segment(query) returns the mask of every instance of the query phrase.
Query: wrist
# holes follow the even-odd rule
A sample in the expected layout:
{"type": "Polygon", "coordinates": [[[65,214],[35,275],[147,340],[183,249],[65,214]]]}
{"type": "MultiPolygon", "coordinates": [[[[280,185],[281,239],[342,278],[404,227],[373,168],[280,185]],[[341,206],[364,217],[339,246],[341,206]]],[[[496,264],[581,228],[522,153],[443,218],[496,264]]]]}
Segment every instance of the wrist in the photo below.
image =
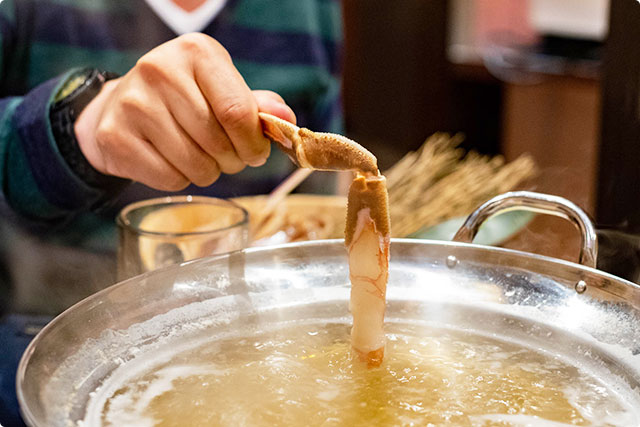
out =
{"type": "Polygon", "coordinates": [[[124,184],[123,180],[102,174],[86,156],[80,145],[76,132],[76,125],[79,117],[94,100],[100,96],[101,90],[108,79],[115,78],[115,75],[90,69],[85,69],[72,74],[57,95],[51,108],[49,114],[53,134],[59,152],[73,173],[91,187],[109,190],[119,188],[124,184]]]}
{"type": "Polygon", "coordinates": [[[106,81],[99,93],[89,103],[86,107],[80,114],[75,122],[74,129],[80,150],[89,163],[98,171],[102,173],[106,173],[106,171],[102,155],[96,143],[96,131],[105,106],[107,101],[110,97],[110,95],[117,86],[119,79],[106,81]]]}

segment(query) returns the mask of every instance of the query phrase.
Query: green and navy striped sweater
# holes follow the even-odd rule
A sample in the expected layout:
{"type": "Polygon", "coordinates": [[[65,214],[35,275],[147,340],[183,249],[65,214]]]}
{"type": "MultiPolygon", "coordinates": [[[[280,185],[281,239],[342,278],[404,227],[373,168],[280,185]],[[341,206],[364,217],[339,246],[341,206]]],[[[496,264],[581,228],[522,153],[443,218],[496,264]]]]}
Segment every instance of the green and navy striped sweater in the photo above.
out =
{"type": "MultiPolygon", "coordinates": [[[[90,187],[73,174],[58,153],[48,119],[48,111],[53,98],[71,70],[80,67],[92,67],[124,74],[139,57],[154,47],[176,36],[143,0],[0,0],[0,181],[5,212],[17,213],[19,217],[46,224],[59,224],[94,206],[104,195],[100,189],[90,187]]],[[[341,31],[340,3],[335,0],[229,0],[223,10],[203,31],[217,40],[230,52],[236,66],[252,89],[269,89],[278,92],[295,111],[300,125],[316,130],[339,131],[342,123],[340,100],[339,62],[341,31]]],[[[188,188],[186,192],[226,196],[262,193],[270,190],[289,170],[288,160],[275,154],[262,168],[248,168],[238,175],[224,176],[209,189],[188,188]]],[[[156,195],[150,189],[134,184],[120,197],[119,205],[137,198],[156,195]]],[[[107,214],[113,215],[114,207],[107,214]]]]}

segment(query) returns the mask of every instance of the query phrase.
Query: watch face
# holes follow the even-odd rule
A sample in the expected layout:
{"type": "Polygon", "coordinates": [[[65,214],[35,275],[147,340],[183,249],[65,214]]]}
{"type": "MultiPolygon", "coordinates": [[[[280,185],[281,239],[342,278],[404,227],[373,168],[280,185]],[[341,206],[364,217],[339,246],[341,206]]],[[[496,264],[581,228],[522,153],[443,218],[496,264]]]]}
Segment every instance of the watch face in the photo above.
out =
{"type": "Polygon", "coordinates": [[[69,79],[63,86],[56,95],[54,99],[55,102],[61,101],[72,93],[82,85],[86,80],[86,76],[84,75],[78,74],[69,79]]]}
{"type": "Polygon", "coordinates": [[[226,3],[226,0],[145,0],[151,8],[165,23],[169,27],[179,35],[203,30],[220,12],[226,3]]]}

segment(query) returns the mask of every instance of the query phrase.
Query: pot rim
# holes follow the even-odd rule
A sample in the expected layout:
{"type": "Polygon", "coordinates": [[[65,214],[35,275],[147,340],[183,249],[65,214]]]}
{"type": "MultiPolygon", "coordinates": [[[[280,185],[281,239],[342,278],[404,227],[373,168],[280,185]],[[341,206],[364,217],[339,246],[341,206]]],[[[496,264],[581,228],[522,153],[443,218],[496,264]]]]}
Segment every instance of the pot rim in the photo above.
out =
{"type": "MultiPolygon", "coordinates": [[[[600,270],[557,258],[516,250],[468,243],[406,238],[391,238],[391,244],[402,245],[440,247],[445,249],[444,258],[448,256],[456,256],[467,262],[479,261],[499,267],[521,268],[530,272],[542,273],[554,278],[552,270],[572,272],[580,277],[589,278],[596,277],[602,279],[603,283],[617,283],[623,286],[627,291],[638,295],[636,303],[640,307],[640,286],[627,280],[600,270]],[[524,266],[516,265],[509,263],[496,263],[486,259],[464,259],[466,255],[479,253],[488,254],[498,258],[507,260],[518,259],[526,261],[524,266]],[[532,269],[532,265],[542,268],[532,269]],[[552,266],[556,267],[554,269],[546,268],[552,266]]],[[[192,268],[243,253],[247,255],[290,248],[344,245],[344,239],[321,240],[289,243],[271,246],[249,248],[227,254],[207,257],[194,260],[145,273],[114,284],[87,297],[68,308],[59,314],[40,331],[29,344],[20,360],[16,376],[16,390],[21,413],[26,423],[30,425],[37,425],[36,420],[23,393],[23,386],[27,368],[31,358],[37,346],[49,332],[67,320],[67,314],[90,306],[102,296],[119,288],[128,286],[132,283],[151,278],[157,275],[165,275],[169,272],[181,269],[192,268]]],[[[391,264],[393,264],[393,249],[391,255],[391,264]]]]}

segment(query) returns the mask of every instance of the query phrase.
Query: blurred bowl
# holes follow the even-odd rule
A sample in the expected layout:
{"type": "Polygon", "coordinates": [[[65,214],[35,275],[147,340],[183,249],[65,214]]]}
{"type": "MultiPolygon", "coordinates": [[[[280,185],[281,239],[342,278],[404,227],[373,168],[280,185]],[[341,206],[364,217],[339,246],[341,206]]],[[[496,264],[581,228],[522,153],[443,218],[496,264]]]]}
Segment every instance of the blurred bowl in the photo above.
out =
{"type": "Polygon", "coordinates": [[[271,216],[263,220],[263,213],[268,196],[264,195],[240,197],[232,200],[249,211],[249,220],[252,239],[250,246],[260,246],[300,241],[339,238],[343,238],[345,225],[347,201],[345,196],[301,194],[293,194],[286,197],[285,201],[278,206],[271,216]]]}
{"type": "MultiPolygon", "coordinates": [[[[510,211],[490,218],[481,226],[473,242],[482,245],[497,246],[503,243],[515,235],[527,226],[535,216],[534,212],[524,211],[510,211]]],[[[466,217],[457,217],[442,222],[431,227],[425,228],[407,237],[413,238],[435,240],[451,241],[456,233],[466,220],[466,217]]]]}
{"type": "MultiPolygon", "coordinates": [[[[289,195],[257,234],[256,229],[261,219],[268,196],[264,195],[241,197],[232,200],[249,211],[249,220],[252,239],[249,246],[261,246],[299,241],[344,238],[347,200],[342,196],[337,196],[302,194],[289,195]]],[[[535,215],[525,211],[515,211],[499,215],[488,220],[481,228],[474,243],[487,245],[499,245],[523,229],[535,215]]],[[[467,216],[446,220],[434,226],[425,228],[409,236],[400,237],[450,241],[467,216]]]]}

